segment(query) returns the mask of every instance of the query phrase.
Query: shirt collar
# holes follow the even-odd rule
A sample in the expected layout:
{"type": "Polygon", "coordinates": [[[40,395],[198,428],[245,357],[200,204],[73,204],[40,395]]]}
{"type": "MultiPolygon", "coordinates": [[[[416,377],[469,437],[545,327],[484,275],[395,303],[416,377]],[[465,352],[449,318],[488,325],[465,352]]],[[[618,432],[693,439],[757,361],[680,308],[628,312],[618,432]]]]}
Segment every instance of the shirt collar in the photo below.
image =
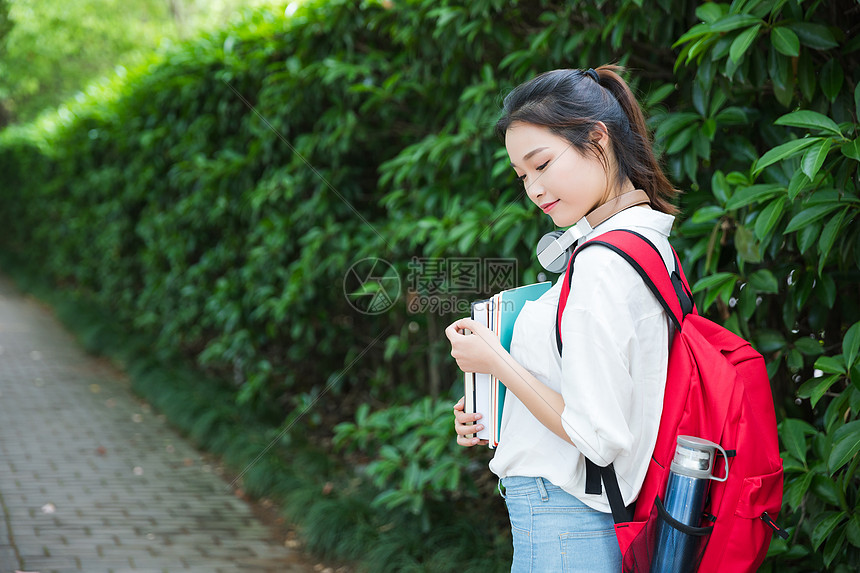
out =
{"type": "Polygon", "coordinates": [[[579,240],[578,244],[592,239],[603,233],[613,230],[632,227],[637,227],[650,229],[668,238],[675,219],[673,215],[654,210],[641,207],[631,207],[614,215],[594,228],[590,233],[579,240]]]}

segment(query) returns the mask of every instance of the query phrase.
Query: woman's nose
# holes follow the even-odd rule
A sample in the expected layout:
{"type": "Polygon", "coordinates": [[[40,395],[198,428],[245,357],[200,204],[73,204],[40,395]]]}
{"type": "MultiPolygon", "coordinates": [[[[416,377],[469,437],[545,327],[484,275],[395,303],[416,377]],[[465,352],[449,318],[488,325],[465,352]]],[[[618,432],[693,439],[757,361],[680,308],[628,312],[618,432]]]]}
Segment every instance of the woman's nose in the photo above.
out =
{"type": "Polygon", "coordinates": [[[543,187],[540,181],[539,175],[535,180],[528,184],[526,188],[527,193],[529,197],[532,201],[535,201],[543,195],[544,193],[543,187]]]}

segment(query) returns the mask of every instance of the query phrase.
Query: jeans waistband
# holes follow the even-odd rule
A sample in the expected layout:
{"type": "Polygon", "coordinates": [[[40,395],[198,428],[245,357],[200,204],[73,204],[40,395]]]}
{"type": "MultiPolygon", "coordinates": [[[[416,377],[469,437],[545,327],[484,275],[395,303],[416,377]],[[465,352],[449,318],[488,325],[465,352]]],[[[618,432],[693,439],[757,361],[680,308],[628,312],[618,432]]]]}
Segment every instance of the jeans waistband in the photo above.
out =
{"type": "Polygon", "coordinates": [[[506,493],[503,493],[501,488],[504,487],[505,491],[515,489],[519,491],[527,490],[535,491],[540,494],[542,501],[546,501],[548,498],[547,488],[558,488],[554,484],[542,477],[520,476],[511,476],[499,479],[499,492],[502,497],[506,499],[506,493]]]}

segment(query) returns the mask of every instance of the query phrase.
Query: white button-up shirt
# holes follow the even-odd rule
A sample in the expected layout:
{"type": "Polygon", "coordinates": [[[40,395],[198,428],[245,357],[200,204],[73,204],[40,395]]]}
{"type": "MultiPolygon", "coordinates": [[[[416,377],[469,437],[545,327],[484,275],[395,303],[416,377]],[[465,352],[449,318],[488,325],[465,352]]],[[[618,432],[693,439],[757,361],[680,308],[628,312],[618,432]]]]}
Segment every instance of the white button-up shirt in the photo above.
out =
{"type": "MultiPolygon", "coordinates": [[[[513,358],[544,384],[563,395],[565,406],[561,416],[563,427],[575,446],[557,436],[538,421],[511,391],[506,394],[500,442],[489,468],[499,477],[516,476],[543,477],[599,511],[610,512],[606,496],[585,494],[585,456],[600,466],[613,463],[625,505],[637,499],[656,440],[662,408],[670,344],[674,327],[662,307],[632,266],[619,255],[606,247],[594,246],[577,255],[569,298],[562,319],[563,354],[559,357],[555,339],[555,321],[563,275],[541,298],[525,304],[515,324],[510,352],[513,358]]],[[[667,239],[675,217],[646,208],[632,207],[599,224],[583,241],[613,229],[629,229],[640,233],[656,245],[669,269],[674,269],[674,259],[667,239]]]]}

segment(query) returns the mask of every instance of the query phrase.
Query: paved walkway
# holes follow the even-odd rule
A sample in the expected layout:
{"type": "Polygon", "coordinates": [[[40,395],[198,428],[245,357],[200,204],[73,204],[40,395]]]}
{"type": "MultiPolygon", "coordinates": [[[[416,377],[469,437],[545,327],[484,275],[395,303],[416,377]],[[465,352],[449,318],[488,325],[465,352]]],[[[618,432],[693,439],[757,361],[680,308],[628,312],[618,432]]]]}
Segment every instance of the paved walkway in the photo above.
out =
{"type": "Polygon", "coordinates": [[[20,571],[47,573],[87,572],[216,573],[227,572],[306,573],[324,570],[320,564],[314,567],[296,551],[286,548],[284,538],[258,519],[247,502],[236,497],[204,457],[168,427],[165,421],[131,393],[122,376],[102,362],[86,354],[41,305],[19,294],[8,280],[0,277],[0,516],[0,573],[20,571]]]}

